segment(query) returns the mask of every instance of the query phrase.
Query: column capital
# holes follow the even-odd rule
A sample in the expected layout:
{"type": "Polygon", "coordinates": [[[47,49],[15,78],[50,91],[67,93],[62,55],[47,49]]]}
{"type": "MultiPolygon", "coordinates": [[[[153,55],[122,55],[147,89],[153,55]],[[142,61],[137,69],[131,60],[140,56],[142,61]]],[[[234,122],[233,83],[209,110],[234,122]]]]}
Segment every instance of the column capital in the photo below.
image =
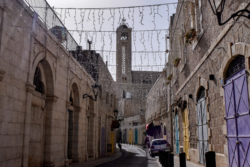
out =
{"type": "Polygon", "coordinates": [[[82,108],[78,106],[74,106],[74,111],[77,112],[81,112],[82,110],[82,108]]]}
{"type": "Polygon", "coordinates": [[[33,93],[34,89],[35,91],[36,86],[30,83],[27,83],[26,86],[26,91],[32,93],[33,93]]]}
{"type": "Polygon", "coordinates": [[[96,114],[93,112],[87,110],[86,113],[87,116],[90,117],[95,117],[96,114]]]}
{"type": "Polygon", "coordinates": [[[57,96],[53,95],[46,95],[46,101],[49,102],[57,102],[58,98],[57,96]]]}
{"type": "Polygon", "coordinates": [[[70,101],[66,101],[66,106],[68,109],[71,105],[71,102],[70,101]]]}
{"type": "Polygon", "coordinates": [[[6,72],[5,71],[0,69],[0,81],[2,81],[6,72]]]}

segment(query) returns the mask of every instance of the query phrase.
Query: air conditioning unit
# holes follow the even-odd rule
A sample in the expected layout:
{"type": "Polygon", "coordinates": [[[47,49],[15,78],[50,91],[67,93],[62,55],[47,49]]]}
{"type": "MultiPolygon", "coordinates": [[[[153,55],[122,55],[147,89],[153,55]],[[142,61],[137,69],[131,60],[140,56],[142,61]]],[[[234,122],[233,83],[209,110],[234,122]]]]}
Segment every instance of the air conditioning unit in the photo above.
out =
{"type": "Polygon", "coordinates": [[[131,93],[126,93],[126,97],[127,99],[131,99],[131,93]]]}

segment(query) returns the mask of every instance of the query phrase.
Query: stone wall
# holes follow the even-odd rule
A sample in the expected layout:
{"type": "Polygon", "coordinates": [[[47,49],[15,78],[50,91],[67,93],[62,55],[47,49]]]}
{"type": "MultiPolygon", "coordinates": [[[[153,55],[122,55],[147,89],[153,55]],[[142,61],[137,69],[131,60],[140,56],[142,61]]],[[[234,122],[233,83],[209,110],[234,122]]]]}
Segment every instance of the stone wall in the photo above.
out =
{"type": "MultiPolygon", "coordinates": [[[[189,111],[189,143],[190,161],[198,163],[197,156],[199,153],[197,123],[197,99],[198,93],[201,87],[205,87],[205,96],[207,113],[209,142],[208,149],[210,151],[215,151],[218,158],[218,166],[228,166],[227,143],[225,136],[227,134],[225,131],[226,122],[224,121],[225,111],[224,100],[223,96],[224,92],[222,88],[224,84],[223,80],[225,79],[223,73],[228,67],[222,65],[231,61],[230,57],[241,54],[245,56],[247,62],[248,52],[242,52],[243,48],[233,54],[234,48],[242,48],[242,46],[249,46],[250,40],[248,36],[249,28],[245,25],[249,24],[249,20],[240,17],[236,22],[231,21],[223,26],[218,25],[216,16],[212,12],[210,5],[207,1],[197,1],[197,3],[179,3],[177,7],[177,11],[174,18],[173,23],[170,28],[174,30],[170,34],[170,45],[171,49],[167,69],[168,73],[173,74],[173,78],[171,81],[171,99],[172,109],[177,111],[179,118],[180,147],[183,147],[183,135],[182,120],[183,110],[174,103],[180,99],[187,102],[187,107],[189,111]],[[196,36],[190,44],[186,44],[185,34],[193,28],[195,28],[196,32],[196,36]],[[177,57],[181,58],[179,65],[175,68],[174,62],[177,57]],[[214,75],[214,80],[210,80],[209,75],[214,75]]],[[[249,2],[244,0],[232,3],[226,2],[225,10],[223,13],[223,18],[229,18],[233,12],[237,11],[244,8],[249,8],[249,2]]]]}
{"type": "MultiPolygon", "coordinates": [[[[0,149],[0,166],[31,166],[38,165],[63,166],[68,164],[73,161],[78,162],[86,161],[89,158],[98,158],[100,149],[100,137],[99,118],[101,117],[102,126],[106,127],[106,137],[110,139],[111,127],[111,120],[107,117],[109,115],[114,117],[113,112],[115,104],[106,103],[106,96],[102,99],[98,98],[97,103],[87,98],[82,98],[83,94],[92,94],[92,86],[95,82],[86,71],[73,57],[57,39],[45,26],[27,6],[22,0],[15,0],[5,1],[1,0],[0,5],[0,22],[1,26],[0,37],[0,69],[1,73],[0,88],[0,138],[1,142],[0,149]],[[92,120],[91,125],[88,120],[92,120]]],[[[110,87],[105,87],[105,94],[113,95],[115,94],[111,83],[110,87]]],[[[114,141],[106,140],[108,142],[114,145],[114,141]]]]}

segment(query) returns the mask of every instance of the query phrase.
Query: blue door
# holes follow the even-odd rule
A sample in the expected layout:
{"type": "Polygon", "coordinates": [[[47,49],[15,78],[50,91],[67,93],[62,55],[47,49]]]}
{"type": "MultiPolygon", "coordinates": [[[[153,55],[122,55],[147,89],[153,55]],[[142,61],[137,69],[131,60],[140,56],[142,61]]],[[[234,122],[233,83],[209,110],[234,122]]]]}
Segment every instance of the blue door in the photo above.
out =
{"type": "Polygon", "coordinates": [[[175,119],[175,138],[176,150],[176,154],[179,154],[179,131],[178,118],[178,114],[176,114],[175,119]]]}
{"type": "Polygon", "coordinates": [[[138,144],[138,131],[136,127],[135,132],[135,144],[138,144]]]}

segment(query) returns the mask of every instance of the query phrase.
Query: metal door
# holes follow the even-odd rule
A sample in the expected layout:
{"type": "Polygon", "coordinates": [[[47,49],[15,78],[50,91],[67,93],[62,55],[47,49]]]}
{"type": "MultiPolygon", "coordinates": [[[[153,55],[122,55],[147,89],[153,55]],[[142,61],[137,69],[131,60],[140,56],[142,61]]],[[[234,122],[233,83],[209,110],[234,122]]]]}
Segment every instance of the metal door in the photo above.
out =
{"type": "Polygon", "coordinates": [[[205,154],[208,150],[208,128],[207,119],[206,108],[206,104],[205,97],[202,97],[202,98],[198,100],[197,107],[197,112],[198,128],[198,132],[199,150],[199,161],[201,164],[205,164],[205,154]]]}
{"type": "Polygon", "coordinates": [[[249,149],[250,145],[250,123],[249,102],[248,95],[247,80],[246,76],[245,69],[242,70],[235,75],[226,81],[226,84],[224,85],[225,103],[226,117],[225,117],[227,124],[227,133],[228,149],[229,167],[250,167],[250,153],[249,149]]]}
{"type": "Polygon", "coordinates": [[[135,132],[135,144],[138,144],[138,129],[136,127],[135,132]]]}
{"type": "Polygon", "coordinates": [[[101,156],[104,156],[105,154],[105,138],[106,134],[105,136],[106,132],[105,134],[105,129],[106,128],[102,127],[101,138],[101,156]]]}
{"type": "Polygon", "coordinates": [[[189,159],[190,159],[189,156],[189,126],[188,115],[188,111],[187,107],[184,111],[183,116],[183,129],[184,145],[184,151],[186,154],[186,158],[189,159]]]}
{"type": "Polygon", "coordinates": [[[178,114],[176,114],[175,119],[175,138],[176,150],[176,154],[179,154],[179,131],[178,118],[178,114]]]}

